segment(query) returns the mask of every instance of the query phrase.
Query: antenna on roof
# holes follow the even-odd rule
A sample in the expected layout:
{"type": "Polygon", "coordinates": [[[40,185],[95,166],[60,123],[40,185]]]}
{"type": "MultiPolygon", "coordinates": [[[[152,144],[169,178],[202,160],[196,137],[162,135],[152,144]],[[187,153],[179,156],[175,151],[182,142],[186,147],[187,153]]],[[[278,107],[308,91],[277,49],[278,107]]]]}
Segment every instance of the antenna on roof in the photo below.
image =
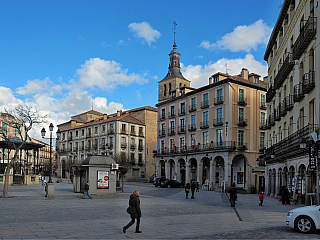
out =
{"type": "Polygon", "coordinates": [[[227,68],[227,63],[225,64],[226,70],[226,74],[228,74],[228,70],[231,70],[227,68]]]}

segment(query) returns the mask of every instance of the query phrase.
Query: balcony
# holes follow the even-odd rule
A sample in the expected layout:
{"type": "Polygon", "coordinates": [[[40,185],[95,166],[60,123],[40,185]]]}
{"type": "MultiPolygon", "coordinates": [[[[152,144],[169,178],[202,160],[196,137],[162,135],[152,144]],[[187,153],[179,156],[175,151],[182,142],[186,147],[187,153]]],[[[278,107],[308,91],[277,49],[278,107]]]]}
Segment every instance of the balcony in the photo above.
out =
{"type": "Polygon", "coordinates": [[[304,98],[303,88],[302,87],[302,83],[300,83],[294,86],[294,91],[293,100],[294,102],[298,102],[302,99],[304,98]]]}
{"type": "Polygon", "coordinates": [[[86,148],[84,146],[80,146],[79,150],[80,148],[80,151],[82,151],[86,148]]]}
{"type": "Polygon", "coordinates": [[[223,124],[223,118],[216,118],[218,119],[213,119],[213,126],[215,127],[224,125],[223,124]]]}
{"type": "Polygon", "coordinates": [[[260,109],[263,110],[267,110],[267,106],[266,103],[261,103],[260,105],[260,109]]]}
{"type": "Polygon", "coordinates": [[[310,17],[310,15],[307,21],[302,21],[305,23],[303,27],[302,29],[301,27],[300,33],[298,37],[293,46],[293,58],[294,60],[298,60],[300,57],[305,51],[310,42],[313,40],[317,30],[316,26],[317,18],[315,17],[310,17]]]}
{"type": "Polygon", "coordinates": [[[209,107],[209,101],[207,100],[203,102],[201,102],[201,109],[204,109],[209,107]]]}
{"type": "Polygon", "coordinates": [[[121,149],[126,149],[127,147],[127,143],[121,143],[121,149]]]}
{"type": "Polygon", "coordinates": [[[193,105],[189,106],[189,112],[192,112],[197,110],[196,105],[197,104],[191,104],[193,105]]]}
{"type": "Polygon", "coordinates": [[[159,118],[160,121],[162,121],[166,119],[165,114],[161,114],[159,118]]]}
{"type": "Polygon", "coordinates": [[[196,129],[196,124],[191,124],[189,125],[188,126],[188,131],[196,131],[197,127],[196,129]]]}
{"type": "Polygon", "coordinates": [[[237,149],[237,150],[242,151],[248,150],[247,149],[247,144],[243,142],[238,142],[237,149]]]}
{"type": "Polygon", "coordinates": [[[136,148],[136,144],[130,144],[130,148],[131,150],[135,150],[136,148]]]}
{"type": "Polygon", "coordinates": [[[238,101],[238,105],[245,106],[247,105],[247,98],[241,97],[239,97],[238,101]]]}
{"type": "Polygon", "coordinates": [[[265,145],[264,144],[260,144],[259,148],[259,152],[262,153],[264,153],[265,147],[265,145]]]}
{"type": "Polygon", "coordinates": [[[128,131],[124,129],[121,129],[120,132],[120,134],[123,134],[128,135],[128,131]]]}
{"type": "Polygon", "coordinates": [[[285,109],[286,111],[290,111],[293,107],[294,106],[293,95],[288,95],[290,96],[285,97],[285,109]]]}
{"type": "Polygon", "coordinates": [[[136,136],[136,132],[135,131],[131,131],[130,134],[132,136],[136,136]]]}
{"type": "Polygon", "coordinates": [[[302,78],[302,90],[304,94],[306,94],[310,92],[311,90],[315,88],[315,71],[309,71],[309,72],[304,74],[302,78]]]}
{"type": "Polygon", "coordinates": [[[260,124],[260,128],[259,126],[260,130],[266,130],[267,128],[267,126],[266,121],[261,121],[260,124]]]}
{"type": "Polygon", "coordinates": [[[179,109],[178,115],[180,116],[185,115],[186,111],[185,113],[185,108],[181,108],[183,109],[179,109]]]}
{"type": "Polygon", "coordinates": [[[277,121],[281,120],[281,117],[279,113],[279,108],[275,108],[277,109],[274,109],[274,120],[277,121]]]}
{"type": "Polygon", "coordinates": [[[271,85],[268,90],[266,96],[266,102],[270,102],[275,95],[276,94],[276,90],[274,88],[272,84],[271,85]]]}
{"type": "Polygon", "coordinates": [[[168,136],[176,135],[175,134],[175,129],[173,128],[169,128],[168,131],[168,136]]]}
{"type": "Polygon", "coordinates": [[[144,150],[144,146],[143,145],[139,145],[138,148],[139,151],[143,151],[144,150]]]}
{"type": "Polygon", "coordinates": [[[143,132],[144,131],[139,131],[139,137],[144,137],[145,136],[143,132]]]}
{"type": "Polygon", "coordinates": [[[272,115],[269,115],[267,122],[267,128],[269,129],[273,126],[275,125],[274,114],[270,114],[272,115]]]}
{"type": "Polygon", "coordinates": [[[275,89],[279,89],[288,75],[292,69],[295,63],[295,62],[292,58],[292,54],[290,53],[285,53],[287,54],[283,56],[284,61],[279,70],[274,80],[274,85],[275,89]]]}
{"type": "Polygon", "coordinates": [[[185,126],[179,126],[178,129],[178,134],[181,134],[186,132],[186,130],[185,126]]]}
{"type": "Polygon", "coordinates": [[[107,131],[109,135],[115,134],[114,133],[114,129],[112,128],[110,129],[107,130],[107,131]]]}
{"type": "Polygon", "coordinates": [[[169,118],[174,118],[176,116],[174,111],[168,113],[168,118],[171,119],[169,118]]]}
{"type": "Polygon", "coordinates": [[[165,137],[166,135],[165,130],[159,130],[159,137],[165,137]]]}
{"type": "Polygon", "coordinates": [[[87,151],[91,151],[91,146],[86,146],[85,149],[87,151]]]}
{"type": "Polygon", "coordinates": [[[138,166],[143,166],[144,165],[142,161],[138,161],[138,166]]]}
{"type": "Polygon", "coordinates": [[[237,125],[243,127],[247,126],[247,119],[242,118],[244,117],[240,117],[239,116],[237,125]]]}
{"type": "Polygon", "coordinates": [[[223,104],[224,100],[223,102],[223,96],[220,96],[214,99],[214,105],[218,105],[223,104]]]}
{"type": "Polygon", "coordinates": [[[279,115],[280,117],[284,117],[287,113],[286,109],[285,108],[285,99],[280,103],[278,109],[279,107],[279,115]]]}
{"type": "Polygon", "coordinates": [[[86,136],[87,138],[91,138],[92,134],[91,136],[91,133],[87,133],[86,136]]]}
{"type": "Polygon", "coordinates": [[[69,142],[70,141],[73,139],[71,134],[68,138],[69,142]]]}
{"type": "Polygon", "coordinates": [[[205,122],[200,122],[200,129],[204,129],[209,128],[209,121],[203,121],[205,122]]]}

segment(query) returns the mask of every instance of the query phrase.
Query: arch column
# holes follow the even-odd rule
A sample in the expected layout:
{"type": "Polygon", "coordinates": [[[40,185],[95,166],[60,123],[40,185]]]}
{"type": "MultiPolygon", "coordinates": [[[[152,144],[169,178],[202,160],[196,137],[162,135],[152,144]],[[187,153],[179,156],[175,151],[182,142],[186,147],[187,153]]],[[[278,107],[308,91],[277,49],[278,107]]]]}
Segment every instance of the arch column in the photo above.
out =
{"type": "Polygon", "coordinates": [[[177,180],[178,173],[180,173],[179,169],[181,168],[178,166],[179,162],[179,160],[176,160],[174,161],[175,165],[174,171],[175,170],[174,176],[174,180],[178,181],[177,180]]]}
{"type": "Polygon", "coordinates": [[[197,183],[198,181],[200,185],[202,182],[203,181],[199,181],[202,179],[203,171],[203,163],[200,159],[200,161],[197,160],[197,183]]]}
{"type": "Polygon", "coordinates": [[[216,187],[215,185],[215,181],[216,165],[214,164],[214,160],[211,159],[210,162],[210,174],[209,178],[210,176],[209,181],[211,182],[212,186],[211,186],[213,191],[214,191],[216,187]]]}
{"type": "Polygon", "coordinates": [[[190,183],[191,171],[190,167],[192,167],[189,165],[192,165],[188,162],[186,162],[186,180],[185,184],[190,183]]]}
{"type": "Polygon", "coordinates": [[[229,162],[229,159],[227,159],[223,162],[225,163],[225,174],[224,178],[226,181],[226,187],[229,188],[231,187],[231,184],[233,180],[233,178],[232,180],[233,176],[231,176],[231,167],[232,163],[229,162]]]}
{"type": "Polygon", "coordinates": [[[279,178],[281,177],[279,173],[279,169],[277,170],[276,171],[276,180],[275,187],[276,185],[275,190],[275,196],[278,196],[279,192],[278,194],[279,185],[279,181],[280,183],[279,178]]]}

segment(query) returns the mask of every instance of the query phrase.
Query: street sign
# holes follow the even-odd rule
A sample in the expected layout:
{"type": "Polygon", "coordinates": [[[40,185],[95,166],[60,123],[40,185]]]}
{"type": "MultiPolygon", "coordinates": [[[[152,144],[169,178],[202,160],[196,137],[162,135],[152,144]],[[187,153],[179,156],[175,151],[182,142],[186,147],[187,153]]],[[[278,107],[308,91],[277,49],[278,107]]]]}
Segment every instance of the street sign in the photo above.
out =
{"type": "Polygon", "coordinates": [[[310,146],[309,151],[309,169],[312,170],[316,170],[317,157],[318,155],[316,146],[312,145],[314,146],[310,146]]]}

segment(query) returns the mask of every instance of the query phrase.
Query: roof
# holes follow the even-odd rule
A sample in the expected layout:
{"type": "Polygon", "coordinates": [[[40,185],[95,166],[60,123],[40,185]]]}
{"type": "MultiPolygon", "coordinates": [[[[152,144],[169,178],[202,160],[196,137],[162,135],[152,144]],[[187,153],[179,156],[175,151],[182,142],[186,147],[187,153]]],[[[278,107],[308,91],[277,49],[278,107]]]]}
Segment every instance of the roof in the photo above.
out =
{"type": "Polygon", "coordinates": [[[268,57],[276,40],[277,36],[279,32],[282,27],[282,24],[284,20],[287,13],[288,9],[290,5],[293,0],[285,0],[282,5],[282,9],[281,10],[274,28],[270,37],[269,40],[264,57],[264,61],[268,61],[268,57]]]}
{"type": "MultiPolygon", "coordinates": [[[[45,145],[29,142],[25,142],[21,149],[27,150],[43,148],[45,145]]],[[[15,149],[11,147],[10,147],[7,141],[0,141],[0,148],[9,149],[15,149]]],[[[14,138],[10,138],[10,142],[11,141],[14,143],[21,143],[22,141],[21,139],[17,137],[12,137],[14,138]]]]}
{"type": "Polygon", "coordinates": [[[89,110],[89,111],[83,113],[77,114],[79,115],[72,116],[72,118],[77,117],[81,115],[88,114],[102,115],[104,114],[94,110],[89,110]]]}
{"type": "Polygon", "coordinates": [[[84,165],[107,165],[116,164],[115,160],[112,158],[107,156],[99,155],[94,155],[96,156],[91,156],[86,158],[82,163],[82,167],[84,165]]]}

